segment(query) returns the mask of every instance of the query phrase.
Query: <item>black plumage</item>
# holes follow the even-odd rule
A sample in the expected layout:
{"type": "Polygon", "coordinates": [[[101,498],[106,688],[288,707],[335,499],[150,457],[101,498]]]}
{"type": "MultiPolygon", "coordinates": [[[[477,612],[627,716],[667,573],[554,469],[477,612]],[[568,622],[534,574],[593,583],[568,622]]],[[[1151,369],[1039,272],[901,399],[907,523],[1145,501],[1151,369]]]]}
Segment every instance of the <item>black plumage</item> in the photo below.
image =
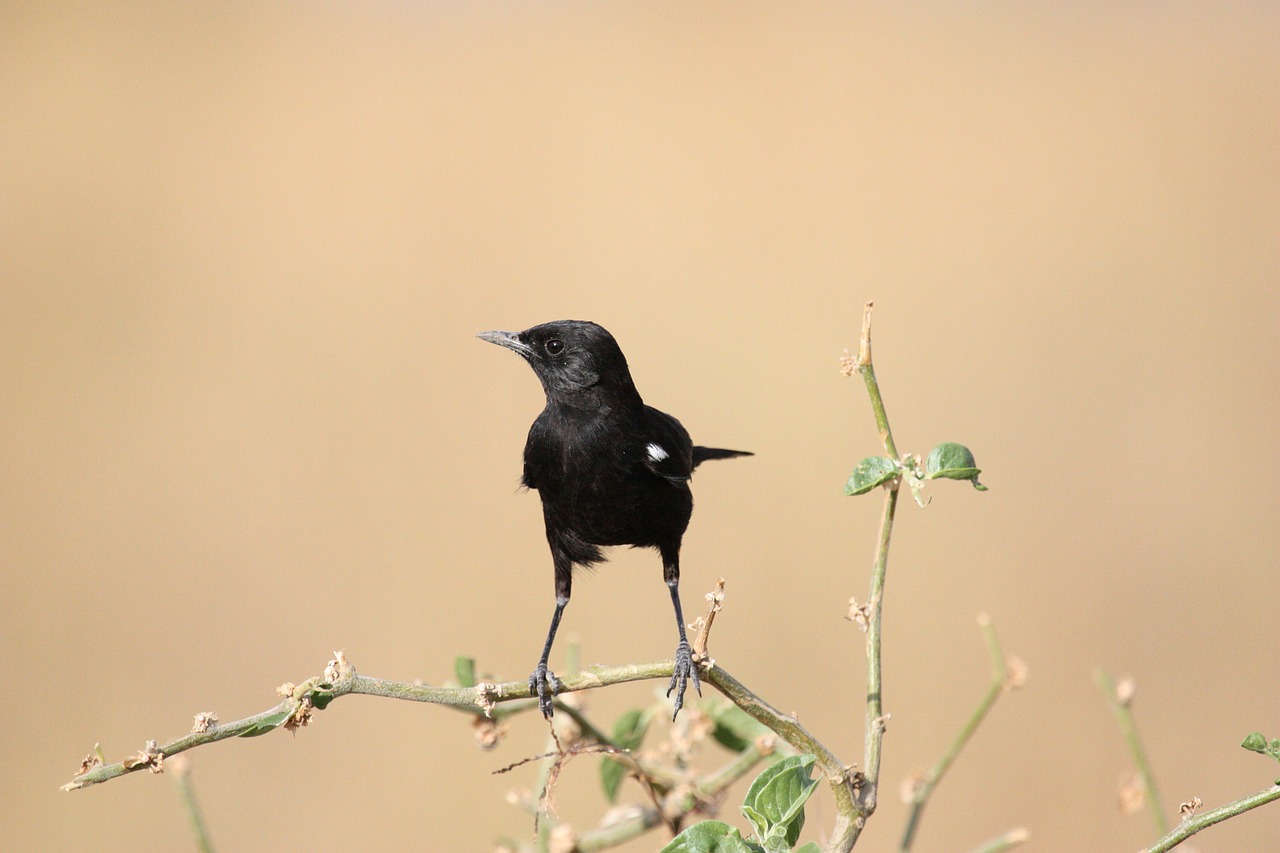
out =
{"type": "Polygon", "coordinates": [[[695,446],[678,419],[644,404],[633,383],[625,357],[610,333],[597,324],[581,321],[555,321],[517,332],[483,331],[478,337],[517,352],[528,362],[543,385],[547,405],[531,426],[524,452],[523,484],[539,492],[555,573],[555,609],[543,652],[529,683],[545,716],[550,718],[557,683],[547,664],[560,619],[570,598],[573,566],[589,566],[604,559],[600,547],[620,545],[655,548],[659,551],[679,630],[674,672],[667,694],[676,691],[675,710],[678,715],[688,680],[701,692],[687,639],[678,591],[680,545],[694,506],[688,483],[694,469],[704,460],[752,455],[747,452],[695,446]]]}

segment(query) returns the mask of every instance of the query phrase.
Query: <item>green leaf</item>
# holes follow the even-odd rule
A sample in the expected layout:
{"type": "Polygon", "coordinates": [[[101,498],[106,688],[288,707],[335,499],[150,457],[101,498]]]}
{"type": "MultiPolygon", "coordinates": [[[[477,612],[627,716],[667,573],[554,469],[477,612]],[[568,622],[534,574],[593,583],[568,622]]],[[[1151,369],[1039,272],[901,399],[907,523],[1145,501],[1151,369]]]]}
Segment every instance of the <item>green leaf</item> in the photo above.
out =
{"type": "Polygon", "coordinates": [[[795,849],[795,853],[821,853],[821,847],[815,842],[809,842],[801,847],[795,849]]]}
{"type": "MultiPolygon", "coordinates": [[[[615,722],[611,739],[619,748],[633,750],[639,747],[653,717],[653,711],[636,709],[625,713],[615,722]]],[[[620,785],[630,767],[624,758],[607,756],[600,766],[601,780],[603,789],[609,802],[615,803],[620,785]]]]}
{"type": "Polygon", "coordinates": [[[804,824],[803,805],[816,788],[817,781],[810,778],[809,769],[817,759],[813,754],[787,757],[775,763],[760,774],[751,785],[744,800],[742,812],[752,823],[761,839],[768,840],[779,829],[788,846],[794,845],[804,824]]]}
{"type": "Polygon", "coordinates": [[[1241,745],[1245,749],[1271,757],[1280,762],[1280,739],[1267,740],[1261,732],[1253,732],[1245,738],[1241,745]]]}
{"type": "Polygon", "coordinates": [[[899,467],[895,461],[886,457],[875,456],[866,458],[859,462],[845,487],[845,495],[850,496],[863,494],[883,484],[892,480],[899,475],[899,467]]]}
{"type": "Polygon", "coordinates": [[[455,677],[460,687],[467,688],[474,687],[477,682],[475,670],[475,662],[474,658],[460,656],[455,658],[454,666],[455,668],[455,677]]]}
{"type": "Polygon", "coordinates": [[[762,848],[745,840],[737,828],[720,821],[709,820],[692,825],[684,830],[662,849],[661,853],[756,853],[762,848]]]}
{"type": "Polygon", "coordinates": [[[1262,754],[1266,754],[1267,748],[1267,739],[1259,732],[1253,732],[1247,736],[1241,745],[1245,749],[1262,754]]]}
{"type": "Polygon", "coordinates": [[[981,470],[977,468],[973,453],[963,445],[949,442],[938,445],[930,452],[925,463],[926,478],[930,479],[943,478],[970,481],[976,490],[984,491],[988,488],[980,484],[977,478],[981,470]]]}
{"type": "Polygon", "coordinates": [[[750,746],[759,735],[768,733],[769,729],[749,715],[738,706],[729,702],[713,701],[707,703],[703,710],[711,718],[715,725],[712,735],[715,740],[727,749],[734,752],[741,752],[750,746]]]}
{"type": "Polygon", "coordinates": [[[254,737],[263,735],[277,728],[287,721],[293,715],[291,710],[280,711],[263,718],[255,723],[253,727],[240,734],[239,737],[254,737]]]}

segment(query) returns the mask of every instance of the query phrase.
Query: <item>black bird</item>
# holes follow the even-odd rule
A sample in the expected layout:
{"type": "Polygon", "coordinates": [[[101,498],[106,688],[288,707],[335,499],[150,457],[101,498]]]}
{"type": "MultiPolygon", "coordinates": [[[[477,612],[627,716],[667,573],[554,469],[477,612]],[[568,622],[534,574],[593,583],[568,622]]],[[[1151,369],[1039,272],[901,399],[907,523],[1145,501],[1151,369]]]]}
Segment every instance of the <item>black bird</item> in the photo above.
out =
{"type": "Polygon", "coordinates": [[[704,460],[752,455],[746,452],[695,446],[679,420],[645,404],[633,383],[625,357],[611,334],[596,323],[564,320],[543,324],[515,333],[500,331],[481,332],[479,338],[515,351],[529,363],[544,387],[547,405],[531,426],[524,451],[523,486],[539,491],[555,574],[555,608],[542,655],[528,683],[545,718],[552,717],[552,697],[560,685],[547,666],[554,638],[571,593],[572,569],[603,561],[601,546],[625,545],[658,549],[680,634],[668,696],[676,690],[675,711],[678,715],[689,679],[700,694],[700,684],[687,639],[678,591],[680,545],[693,509],[689,481],[694,469],[704,460]]]}

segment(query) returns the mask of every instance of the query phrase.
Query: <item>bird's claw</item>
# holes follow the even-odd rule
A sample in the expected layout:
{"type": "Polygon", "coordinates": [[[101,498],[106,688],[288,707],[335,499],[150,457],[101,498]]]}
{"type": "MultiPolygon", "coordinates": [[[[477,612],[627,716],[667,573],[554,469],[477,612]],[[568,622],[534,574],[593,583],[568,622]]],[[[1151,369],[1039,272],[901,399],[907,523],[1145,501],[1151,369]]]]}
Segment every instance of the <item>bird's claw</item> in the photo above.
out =
{"type": "Polygon", "coordinates": [[[549,671],[545,663],[540,663],[534,672],[529,676],[528,683],[530,692],[537,697],[540,710],[545,719],[551,720],[553,714],[553,708],[552,699],[562,685],[559,679],[549,671]]]}
{"type": "Polygon", "coordinates": [[[674,690],[676,692],[673,722],[683,706],[683,701],[687,683],[691,680],[696,691],[701,697],[701,690],[697,667],[693,661],[690,647],[686,641],[682,639],[675,653],[673,676],[666,694],[669,698],[674,690]]]}

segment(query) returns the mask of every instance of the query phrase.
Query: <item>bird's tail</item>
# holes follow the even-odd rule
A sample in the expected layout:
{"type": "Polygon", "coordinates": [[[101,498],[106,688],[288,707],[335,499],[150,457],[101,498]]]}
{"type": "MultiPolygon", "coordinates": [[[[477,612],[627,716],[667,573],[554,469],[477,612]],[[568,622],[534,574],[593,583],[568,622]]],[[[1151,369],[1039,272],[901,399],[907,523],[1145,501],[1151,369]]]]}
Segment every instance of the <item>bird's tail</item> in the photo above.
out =
{"type": "Polygon", "coordinates": [[[702,462],[708,460],[730,458],[755,455],[751,452],[699,446],[693,446],[692,451],[693,468],[695,468],[702,462]]]}

